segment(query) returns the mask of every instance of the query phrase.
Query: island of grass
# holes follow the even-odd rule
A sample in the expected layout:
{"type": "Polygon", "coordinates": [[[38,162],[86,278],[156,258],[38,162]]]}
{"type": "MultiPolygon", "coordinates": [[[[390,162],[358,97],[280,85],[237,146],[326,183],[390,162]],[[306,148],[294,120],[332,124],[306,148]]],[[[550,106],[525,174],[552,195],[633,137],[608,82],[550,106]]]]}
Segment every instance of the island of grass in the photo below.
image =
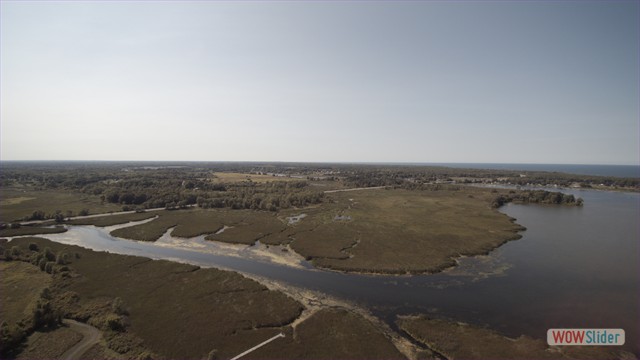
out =
{"type": "Polygon", "coordinates": [[[487,253],[507,241],[519,238],[518,232],[525,229],[492,207],[492,200],[501,194],[489,189],[470,187],[439,187],[425,190],[379,189],[331,193],[323,204],[305,208],[282,211],[278,213],[250,210],[206,209],[193,209],[156,212],[152,215],[132,214],[99,218],[84,219],[81,223],[114,224],[119,218],[122,222],[158,216],[148,222],[115,230],[111,234],[118,237],[141,241],[155,241],[171,228],[171,236],[186,238],[205,235],[207,240],[252,245],[259,240],[262,244],[286,246],[309,260],[317,267],[348,272],[396,274],[437,272],[454,265],[456,258],[487,253]],[[288,220],[298,215],[305,215],[293,222],[288,220]]]}

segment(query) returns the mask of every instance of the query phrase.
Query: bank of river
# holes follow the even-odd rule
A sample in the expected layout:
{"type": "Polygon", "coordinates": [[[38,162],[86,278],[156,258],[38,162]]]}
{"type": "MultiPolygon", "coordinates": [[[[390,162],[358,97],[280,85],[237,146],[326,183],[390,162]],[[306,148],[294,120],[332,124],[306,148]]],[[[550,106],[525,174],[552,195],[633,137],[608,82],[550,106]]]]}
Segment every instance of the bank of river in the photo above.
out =
{"type": "Polygon", "coordinates": [[[509,242],[486,256],[460,259],[458,267],[440,274],[412,276],[374,276],[339,273],[314,269],[301,258],[278,247],[267,248],[261,245],[250,248],[205,241],[201,238],[187,240],[164,237],[156,243],[140,242],[118,239],[109,235],[109,230],[88,226],[72,226],[67,233],[43,235],[54,241],[82,246],[95,250],[172,260],[204,266],[220,267],[322,293],[360,305],[393,325],[397,315],[420,313],[491,327],[509,336],[528,335],[535,338],[545,338],[547,328],[623,328],[627,332],[625,349],[639,355],[638,342],[639,267],[638,262],[640,232],[636,223],[640,216],[640,194],[597,191],[567,190],[585,200],[585,207],[525,205],[508,205],[500,209],[526,228],[522,239],[509,242]]]}

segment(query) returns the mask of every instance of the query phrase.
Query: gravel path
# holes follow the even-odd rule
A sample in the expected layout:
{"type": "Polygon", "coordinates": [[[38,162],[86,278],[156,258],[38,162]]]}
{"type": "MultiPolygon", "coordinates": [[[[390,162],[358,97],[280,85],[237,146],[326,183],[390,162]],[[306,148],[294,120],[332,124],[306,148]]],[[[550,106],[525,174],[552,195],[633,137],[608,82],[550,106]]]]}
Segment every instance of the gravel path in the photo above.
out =
{"type": "Polygon", "coordinates": [[[102,335],[99,329],[92,326],[69,319],[64,319],[63,323],[69,326],[74,331],[78,332],[83,336],[82,340],[69,349],[62,355],[62,359],[67,360],[76,360],[81,359],[82,355],[93,346],[98,343],[102,335]]]}

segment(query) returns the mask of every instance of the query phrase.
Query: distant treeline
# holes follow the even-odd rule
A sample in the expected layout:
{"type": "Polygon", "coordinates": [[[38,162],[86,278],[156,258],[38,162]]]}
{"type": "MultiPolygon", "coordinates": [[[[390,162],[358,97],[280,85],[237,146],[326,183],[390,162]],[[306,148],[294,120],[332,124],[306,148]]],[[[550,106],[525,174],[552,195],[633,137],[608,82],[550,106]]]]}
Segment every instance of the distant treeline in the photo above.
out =
{"type": "Polygon", "coordinates": [[[554,185],[565,187],[577,186],[583,188],[590,188],[598,186],[603,186],[617,188],[622,188],[640,191],[640,178],[626,178],[580,175],[551,172],[536,172],[501,170],[465,169],[434,167],[397,167],[381,168],[373,167],[371,168],[357,168],[344,170],[341,175],[345,183],[355,187],[386,186],[393,186],[407,184],[442,183],[497,183],[517,185],[549,186],[554,185]]]}
{"type": "MultiPolygon", "coordinates": [[[[122,205],[124,210],[168,207],[175,208],[197,205],[204,208],[225,208],[268,210],[273,211],[323,202],[324,194],[319,189],[327,188],[329,184],[333,187],[363,187],[388,186],[421,189],[426,185],[480,183],[492,183],[522,185],[597,187],[603,186],[640,191],[640,179],[590,176],[547,172],[451,168],[432,166],[345,164],[262,163],[138,162],[0,162],[0,187],[7,187],[15,185],[26,186],[36,190],[53,189],[76,191],[99,197],[102,202],[122,205]],[[258,183],[250,181],[222,182],[214,176],[215,172],[234,172],[273,175],[273,181],[258,183]],[[299,177],[301,181],[281,181],[287,177],[299,177]]],[[[534,194],[526,197],[514,198],[508,201],[547,203],[565,202],[570,203],[570,199],[560,199],[534,194]]],[[[32,215],[32,220],[52,218],[58,220],[70,214],[45,214],[37,212],[32,215]]]]}
{"type": "MultiPolygon", "coordinates": [[[[123,210],[139,210],[165,207],[171,209],[197,205],[204,208],[222,208],[266,210],[271,211],[320,203],[324,196],[323,192],[310,189],[308,181],[283,181],[275,176],[273,181],[265,183],[257,183],[250,181],[227,183],[218,182],[211,170],[199,168],[179,167],[123,167],[105,166],[74,168],[69,168],[70,165],[35,168],[24,167],[10,168],[0,174],[1,186],[9,186],[14,184],[29,185],[37,189],[55,189],[77,191],[99,197],[102,202],[122,205],[123,210]]],[[[63,213],[47,214],[38,210],[24,220],[62,219],[72,215],[63,213]]]]}
{"type": "MultiPolygon", "coordinates": [[[[23,184],[27,182],[47,188],[79,188],[102,182],[136,179],[146,185],[150,185],[149,181],[172,179],[177,182],[202,180],[208,178],[212,172],[230,172],[276,174],[280,176],[297,176],[311,180],[341,180],[347,185],[357,187],[398,185],[406,182],[414,183],[446,182],[453,181],[464,183],[487,182],[500,182],[521,185],[554,185],[565,186],[578,185],[582,187],[601,186],[617,187],[640,190],[640,178],[627,178],[581,175],[552,172],[482,169],[449,168],[440,166],[399,165],[279,163],[221,162],[1,162],[0,186],[8,186],[16,182],[23,184]]],[[[203,188],[214,185],[201,182],[193,186],[203,188]]]]}

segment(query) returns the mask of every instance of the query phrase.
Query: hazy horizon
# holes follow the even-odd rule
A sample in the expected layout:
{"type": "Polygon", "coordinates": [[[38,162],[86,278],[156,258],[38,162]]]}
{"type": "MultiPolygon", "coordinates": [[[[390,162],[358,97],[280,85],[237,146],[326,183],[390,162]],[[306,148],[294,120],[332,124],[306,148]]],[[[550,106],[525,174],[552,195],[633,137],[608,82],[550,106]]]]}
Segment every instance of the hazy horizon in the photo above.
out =
{"type": "Polygon", "coordinates": [[[603,166],[640,167],[638,164],[622,164],[618,163],[608,164],[562,163],[524,163],[502,162],[418,162],[396,161],[295,161],[273,160],[262,161],[260,160],[167,160],[159,159],[155,160],[137,159],[124,160],[112,159],[21,159],[0,159],[0,162],[85,162],[89,163],[94,162],[117,163],[119,162],[128,163],[265,163],[284,164],[288,163],[311,164],[344,164],[365,165],[369,164],[374,165],[405,165],[428,166],[465,165],[531,165],[574,166],[603,166]]]}
{"type": "Polygon", "coordinates": [[[636,1],[576,2],[412,2],[33,2],[1,1],[0,58],[0,160],[71,161],[185,161],[352,163],[640,165],[640,4],[636,1]]]}

